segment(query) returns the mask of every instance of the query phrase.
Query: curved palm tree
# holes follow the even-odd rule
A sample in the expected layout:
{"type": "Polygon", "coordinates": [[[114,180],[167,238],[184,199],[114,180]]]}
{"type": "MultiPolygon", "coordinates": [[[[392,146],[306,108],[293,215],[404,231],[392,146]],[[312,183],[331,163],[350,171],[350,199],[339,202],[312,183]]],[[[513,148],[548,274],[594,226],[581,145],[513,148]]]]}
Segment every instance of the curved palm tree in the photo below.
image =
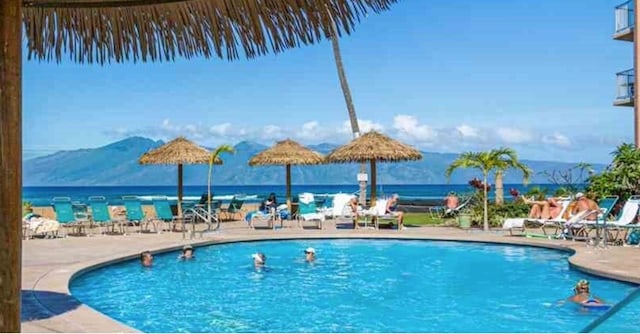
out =
{"type": "MultiPolygon", "coordinates": [[[[211,153],[209,161],[208,177],[207,192],[207,213],[208,211],[207,219],[207,223],[210,224],[212,215],[211,212],[211,197],[212,173],[213,169],[214,161],[216,161],[222,153],[231,153],[231,154],[235,153],[235,149],[230,145],[224,144],[215,148],[211,153]]],[[[216,229],[219,229],[220,222],[218,219],[216,229]]]]}
{"type": "MultiPolygon", "coordinates": [[[[356,138],[360,135],[359,125],[352,97],[348,83],[342,59],[339,45],[337,28],[335,23],[333,20],[331,26],[332,29],[331,40],[334,57],[335,62],[341,87],[347,108],[349,118],[353,137],[356,138]]],[[[362,181],[360,183],[360,201],[363,206],[366,204],[366,182],[362,181]]],[[[361,163],[359,173],[366,173],[366,163],[361,163]]]]}
{"type": "Polygon", "coordinates": [[[499,149],[490,151],[491,154],[495,155],[498,161],[497,162],[495,174],[495,204],[502,204],[504,201],[504,195],[503,182],[504,172],[508,169],[516,169],[521,171],[523,175],[523,184],[526,185],[529,181],[530,176],[531,178],[532,171],[529,167],[518,160],[517,153],[512,148],[501,148],[499,149]]]}

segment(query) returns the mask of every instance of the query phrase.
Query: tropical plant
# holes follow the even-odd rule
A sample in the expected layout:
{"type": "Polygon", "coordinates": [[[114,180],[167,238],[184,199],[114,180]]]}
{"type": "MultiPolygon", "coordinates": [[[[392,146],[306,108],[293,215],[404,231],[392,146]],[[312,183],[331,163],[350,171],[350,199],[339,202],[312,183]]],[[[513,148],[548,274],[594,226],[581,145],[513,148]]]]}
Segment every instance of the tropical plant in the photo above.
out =
{"type": "Polygon", "coordinates": [[[33,207],[32,203],[28,201],[24,201],[23,204],[23,215],[34,212],[33,211],[33,207]]]}
{"type": "MultiPolygon", "coordinates": [[[[230,145],[224,144],[215,148],[211,153],[209,160],[208,178],[207,191],[207,203],[208,221],[211,217],[211,197],[212,175],[214,162],[218,159],[222,153],[231,153],[231,154],[235,153],[235,149],[230,145]]],[[[210,221],[207,222],[210,223],[210,221]]]]}
{"type": "Polygon", "coordinates": [[[525,164],[519,161],[515,150],[508,148],[502,148],[500,149],[491,151],[498,156],[497,166],[495,168],[495,204],[503,204],[504,198],[503,180],[505,171],[509,169],[517,169],[523,174],[523,184],[526,186],[533,171],[525,164]]]}
{"type": "MultiPolygon", "coordinates": [[[[489,151],[479,152],[469,152],[463,153],[447,167],[445,174],[448,180],[450,179],[452,172],[459,168],[474,168],[478,169],[482,172],[483,178],[482,184],[487,185],[487,179],[490,172],[499,169],[505,170],[505,161],[510,159],[513,150],[506,148],[502,148],[489,151]]],[[[484,230],[489,230],[488,209],[488,186],[483,186],[483,214],[484,230]]]]}
{"type": "Polygon", "coordinates": [[[618,146],[614,152],[612,152],[613,158],[611,163],[604,171],[599,174],[591,175],[588,179],[589,183],[586,191],[595,193],[599,197],[610,195],[617,195],[624,201],[630,196],[636,194],[640,194],[640,150],[631,144],[624,143],[618,146]]]}

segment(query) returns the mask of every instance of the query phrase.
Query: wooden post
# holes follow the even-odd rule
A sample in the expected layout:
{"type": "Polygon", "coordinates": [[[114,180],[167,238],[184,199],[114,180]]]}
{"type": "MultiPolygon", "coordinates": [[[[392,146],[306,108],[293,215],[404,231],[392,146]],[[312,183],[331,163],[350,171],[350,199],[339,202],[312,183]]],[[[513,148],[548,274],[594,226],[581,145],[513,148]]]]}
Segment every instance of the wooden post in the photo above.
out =
{"type": "Polygon", "coordinates": [[[182,164],[178,164],[178,192],[177,211],[177,215],[178,217],[182,217],[182,207],[181,207],[183,195],[183,166],[182,164]]]}
{"type": "Polygon", "coordinates": [[[637,11],[639,10],[640,0],[634,0],[633,14],[634,28],[634,84],[633,88],[634,112],[634,136],[636,148],[640,148],[640,102],[638,89],[640,88],[640,82],[639,78],[640,70],[640,44],[637,30],[640,25],[640,17],[637,11]]]}
{"type": "Polygon", "coordinates": [[[22,0],[1,0],[0,5],[0,244],[0,327],[0,332],[20,332],[21,272],[21,252],[22,230],[21,221],[22,203],[22,164],[21,83],[21,34],[22,0]]]}
{"type": "Polygon", "coordinates": [[[286,167],[286,202],[288,210],[290,215],[293,214],[291,204],[291,165],[287,164],[286,167]]]}
{"type": "Polygon", "coordinates": [[[370,206],[371,208],[375,207],[376,203],[376,173],[376,160],[371,158],[370,163],[371,184],[371,197],[370,206]]]}

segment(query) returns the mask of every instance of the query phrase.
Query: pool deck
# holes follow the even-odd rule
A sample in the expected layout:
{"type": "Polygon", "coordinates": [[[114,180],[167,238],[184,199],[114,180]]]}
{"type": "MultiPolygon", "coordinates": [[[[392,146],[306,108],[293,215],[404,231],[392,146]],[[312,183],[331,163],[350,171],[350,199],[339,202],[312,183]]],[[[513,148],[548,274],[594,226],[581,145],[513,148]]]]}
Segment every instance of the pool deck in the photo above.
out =
{"type": "Polygon", "coordinates": [[[568,260],[573,266],[593,274],[640,284],[640,247],[623,247],[593,248],[582,242],[519,237],[513,237],[502,231],[485,232],[474,230],[462,230],[457,228],[435,227],[409,228],[403,231],[389,230],[355,230],[336,229],[334,224],[328,220],[323,230],[305,229],[290,227],[275,230],[267,229],[251,230],[242,222],[224,222],[220,232],[204,234],[202,238],[184,240],[182,233],[142,234],[132,234],[125,236],[98,235],[90,237],[72,237],[57,239],[39,239],[23,241],[22,277],[23,297],[23,332],[136,332],[135,330],[107,317],[85,305],[79,303],[69,295],[68,282],[77,271],[100,264],[138,256],[141,251],[150,250],[154,252],[179,248],[184,244],[200,245],[234,241],[297,238],[392,238],[473,241],[539,246],[562,249],[572,249],[576,253],[568,260]]]}

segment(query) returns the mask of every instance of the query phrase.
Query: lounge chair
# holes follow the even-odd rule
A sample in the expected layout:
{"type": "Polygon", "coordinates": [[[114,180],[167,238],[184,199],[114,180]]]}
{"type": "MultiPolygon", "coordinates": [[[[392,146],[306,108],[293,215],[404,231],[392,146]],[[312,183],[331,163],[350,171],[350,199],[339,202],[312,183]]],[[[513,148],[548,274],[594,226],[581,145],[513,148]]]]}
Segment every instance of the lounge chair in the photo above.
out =
{"type": "Polygon", "coordinates": [[[60,225],[65,228],[77,228],[75,235],[82,235],[82,228],[86,226],[88,222],[87,220],[76,216],[70,197],[54,197],[53,200],[53,205],[56,215],[56,219],[60,225]]]}
{"type": "Polygon", "coordinates": [[[625,203],[617,220],[608,222],[604,220],[601,222],[586,222],[586,227],[592,231],[595,229],[602,228],[606,230],[605,234],[615,230],[616,233],[614,237],[610,235],[612,240],[618,239],[620,232],[625,231],[623,238],[625,241],[629,230],[636,228],[640,228],[640,226],[636,220],[636,218],[640,209],[640,196],[631,196],[625,203]]]}
{"type": "Polygon", "coordinates": [[[36,236],[41,236],[45,238],[50,237],[55,237],[57,236],[60,225],[56,220],[49,219],[36,214],[31,213],[23,216],[23,238],[28,239],[32,238],[36,236]]]}
{"type": "MultiPolygon", "coordinates": [[[[139,233],[143,233],[143,226],[144,224],[146,229],[150,221],[145,217],[145,213],[142,209],[141,200],[136,196],[123,196],[122,198],[125,206],[126,214],[127,221],[135,226],[137,223],[139,227],[139,233]]],[[[144,231],[149,231],[148,228],[144,231]]]]}
{"type": "Polygon", "coordinates": [[[235,215],[242,212],[241,210],[244,202],[244,200],[239,199],[234,196],[231,200],[229,204],[226,208],[220,208],[220,219],[224,214],[224,217],[228,220],[232,219],[235,215]]]}
{"type": "Polygon", "coordinates": [[[334,195],[330,202],[330,206],[322,208],[318,208],[319,213],[324,214],[326,218],[332,218],[339,217],[343,214],[344,208],[349,202],[354,195],[350,194],[340,193],[334,195]]]}
{"type": "Polygon", "coordinates": [[[597,216],[595,221],[591,220],[585,220],[572,224],[568,224],[560,222],[557,227],[561,229],[565,227],[566,231],[565,236],[575,240],[580,238],[585,239],[589,239],[590,232],[595,229],[599,221],[605,222],[618,200],[618,196],[606,196],[598,201],[598,206],[600,211],[597,216]]]}
{"type": "MultiPolygon", "coordinates": [[[[157,232],[161,232],[163,230],[162,223],[166,223],[169,225],[168,230],[171,231],[175,231],[178,224],[185,222],[183,221],[181,222],[181,218],[177,216],[174,216],[169,202],[166,196],[160,196],[158,197],[153,197],[152,201],[153,203],[156,214],[156,219],[154,220],[160,227],[153,225],[157,232]]],[[[182,227],[183,231],[185,228],[184,223],[182,227]]]]}
{"type": "Polygon", "coordinates": [[[313,194],[309,193],[301,193],[299,196],[298,214],[297,215],[299,227],[303,229],[303,222],[308,221],[312,221],[317,222],[317,227],[322,230],[322,225],[325,219],[324,214],[319,213],[316,206],[313,194]]]}
{"type": "Polygon", "coordinates": [[[124,234],[124,229],[122,225],[122,220],[113,220],[111,216],[109,208],[107,204],[106,198],[102,196],[90,196],[88,200],[89,202],[89,206],[91,209],[91,214],[92,220],[100,229],[105,228],[100,232],[105,233],[115,233],[115,226],[118,225],[120,230],[120,234],[124,234]],[[113,227],[111,231],[108,230],[109,227],[113,227]]]}
{"type": "Polygon", "coordinates": [[[524,233],[527,228],[540,228],[544,235],[547,235],[545,228],[545,225],[549,224],[555,226],[555,222],[560,221],[567,210],[568,206],[571,201],[567,199],[562,199],[560,203],[562,207],[558,215],[552,219],[521,218],[510,218],[506,219],[503,223],[503,229],[508,230],[513,237],[515,231],[522,233],[524,233]]]}
{"type": "Polygon", "coordinates": [[[442,209],[444,210],[441,217],[444,218],[450,218],[458,216],[462,209],[464,209],[470,202],[472,198],[473,197],[470,197],[460,203],[456,208],[452,209],[442,209]]]}

